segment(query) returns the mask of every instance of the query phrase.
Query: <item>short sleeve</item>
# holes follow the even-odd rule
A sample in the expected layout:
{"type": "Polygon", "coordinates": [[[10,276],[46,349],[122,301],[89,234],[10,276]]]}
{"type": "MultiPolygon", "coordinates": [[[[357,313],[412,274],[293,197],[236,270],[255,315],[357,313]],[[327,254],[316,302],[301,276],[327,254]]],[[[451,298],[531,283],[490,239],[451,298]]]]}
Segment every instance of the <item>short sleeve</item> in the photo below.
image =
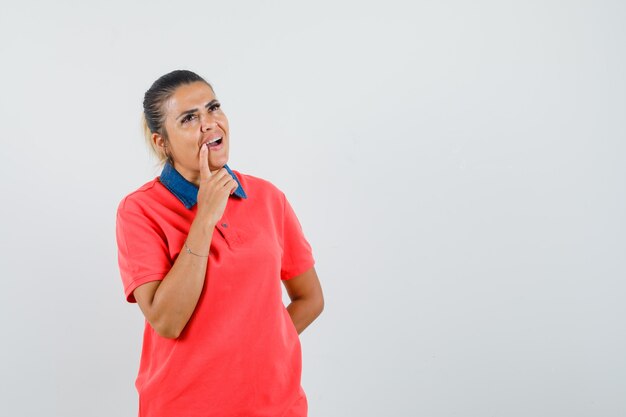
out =
{"type": "Polygon", "coordinates": [[[281,280],[288,280],[305,272],[314,266],[314,260],[311,246],[305,237],[300,223],[293,209],[283,193],[284,204],[283,223],[283,254],[281,268],[281,280]]]}
{"type": "Polygon", "coordinates": [[[165,236],[155,220],[150,218],[137,202],[130,200],[126,197],[120,204],[117,211],[116,228],[116,234],[118,250],[118,261],[125,294],[127,301],[132,303],[136,302],[133,292],[137,287],[151,281],[162,280],[171,268],[172,263],[170,258],[165,236]]]}

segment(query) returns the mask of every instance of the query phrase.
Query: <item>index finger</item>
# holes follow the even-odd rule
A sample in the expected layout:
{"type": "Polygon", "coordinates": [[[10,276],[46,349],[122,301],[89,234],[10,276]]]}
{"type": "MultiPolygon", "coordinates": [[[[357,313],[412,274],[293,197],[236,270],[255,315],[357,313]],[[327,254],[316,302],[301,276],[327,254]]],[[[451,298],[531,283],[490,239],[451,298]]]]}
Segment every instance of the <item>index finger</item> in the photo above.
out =
{"type": "Polygon", "coordinates": [[[208,143],[201,146],[199,154],[200,181],[208,180],[212,175],[209,167],[208,160],[208,143]]]}

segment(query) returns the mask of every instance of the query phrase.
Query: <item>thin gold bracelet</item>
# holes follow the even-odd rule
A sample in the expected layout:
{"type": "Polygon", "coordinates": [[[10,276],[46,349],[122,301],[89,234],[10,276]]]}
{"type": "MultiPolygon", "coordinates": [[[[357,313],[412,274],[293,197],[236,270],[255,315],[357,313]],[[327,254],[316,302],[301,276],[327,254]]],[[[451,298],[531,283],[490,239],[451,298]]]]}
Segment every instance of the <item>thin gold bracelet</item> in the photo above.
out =
{"type": "Polygon", "coordinates": [[[191,251],[189,247],[187,245],[185,240],[184,245],[184,247],[187,253],[193,255],[200,257],[209,257],[209,255],[200,255],[195,253],[191,251]]]}

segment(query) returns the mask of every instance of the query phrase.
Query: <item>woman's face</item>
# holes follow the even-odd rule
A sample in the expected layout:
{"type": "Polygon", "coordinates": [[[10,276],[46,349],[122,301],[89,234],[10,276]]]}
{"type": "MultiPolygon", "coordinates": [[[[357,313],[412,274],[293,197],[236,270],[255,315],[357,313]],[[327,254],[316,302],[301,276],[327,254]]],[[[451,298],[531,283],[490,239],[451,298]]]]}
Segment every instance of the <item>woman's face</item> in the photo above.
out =
{"type": "Polygon", "coordinates": [[[208,159],[209,167],[212,172],[221,168],[227,163],[229,154],[229,132],[228,121],[220,106],[210,86],[203,82],[194,82],[177,88],[164,107],[165,115],[164,126],[167,132],[168,138],[167,142],[160,134],[154,134],[153,139],[158,147],[172,158],[175,169],[189,181],[198,185],[200,177],[199,162],[199,153],[202,146],[219,138],[222,139],[209,147],[208,159]]]}

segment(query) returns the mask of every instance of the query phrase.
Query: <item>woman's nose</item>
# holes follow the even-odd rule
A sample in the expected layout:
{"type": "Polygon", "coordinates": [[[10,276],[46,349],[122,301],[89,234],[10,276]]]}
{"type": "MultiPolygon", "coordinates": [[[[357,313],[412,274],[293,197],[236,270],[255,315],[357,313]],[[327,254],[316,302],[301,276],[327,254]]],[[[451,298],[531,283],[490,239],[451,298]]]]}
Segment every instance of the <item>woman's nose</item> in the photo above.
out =
{"type": "Polygon", "coordinates": [[[214,119],[213,118],[209,116],[205,116],[202,120],[201,127],[202,132],[206,132],[216,127],[216,123],[214,119]]]}

